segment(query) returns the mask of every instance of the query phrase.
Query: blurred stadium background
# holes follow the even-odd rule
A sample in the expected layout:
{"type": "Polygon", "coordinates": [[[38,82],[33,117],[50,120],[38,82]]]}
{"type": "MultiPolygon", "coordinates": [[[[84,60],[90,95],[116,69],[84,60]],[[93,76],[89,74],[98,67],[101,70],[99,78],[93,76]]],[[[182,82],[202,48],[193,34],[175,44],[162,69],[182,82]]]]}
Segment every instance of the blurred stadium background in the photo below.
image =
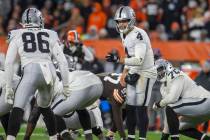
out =
{"type": "MultiPolygon", "coordinates": [[[[61,40],[64,40],[64,36],[67,31],[73,29],[77,30],[81,34],[81,38],[85,45],[89,47],[95,56],[95,60],[90,63],[84,63],[79,67],[83,69],[89,70],[95,73],[106,72],[120,72],[122,68],[121,64],[116,64],[105,62],[104,58],[107,53],[111,51],[123,56],[124,53],[119,36],[115,29],[115,24],[113,20],[113,17],[116,10],[120,5],[129,5],[135,10],[137,22],[136,26],[140,27],[147,31],[152,42],[152,47],[158,49],[162,57],[173,62],[174,65],[187,73],[194,79],[202,69],[201,65],[208,59],[210,59],[210,0],[0,0],[0,66],[3,70],[6,51],[8,46],[6,42],[7,34],[10,30],[21,28],[20,21],[22,13],[27,7],[38,7],[44,16],[45,22],[45,28],[52,29],[58,32],[61,40]]],[[[109,128],[111,123],[110,116],[110,107],[102,105],[103,117],[104,117],[105,127],[109,128]]],[[[161,130],[161,124],[159,120],[159,115],[157,115],[155,126],[150,126],[152,130],[161,130]]],[[[201,125],[198,129],[202,129],[201,125]]],[[[210,130],[207,126],[206,130],[210,130]]]]}

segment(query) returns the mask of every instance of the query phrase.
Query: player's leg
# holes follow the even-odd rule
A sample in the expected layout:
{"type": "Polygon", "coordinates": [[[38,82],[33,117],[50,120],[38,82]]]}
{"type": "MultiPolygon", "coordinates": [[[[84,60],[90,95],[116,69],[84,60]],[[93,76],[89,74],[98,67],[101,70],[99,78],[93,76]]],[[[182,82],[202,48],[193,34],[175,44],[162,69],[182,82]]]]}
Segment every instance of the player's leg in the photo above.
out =
{"type": "Polygon", "coordinates": [[[30,138],[32,134],[34,129],[35,129],[36,125],[41,113],[40,110],[40,108],[36,105],[34,105],[31,111],[27,124],[26,132],[25,133],[24,140],[30,140],[30,138]]]}
{"type": "Polygon", "coordinates": [[[164,122],[163,127],[164,125],[161,136],[161,140],[168,140],[170,135],[168,127],[168,125],[165,112],[165,108],[163,108],[163,113],[165,120],[164,118],[164,122]]]}
{"type": "Polygon", "coordinates": [[[65,122],[63,117],[61,116],[64,116],[67,111],[68,113],[68,101],[67,101],[68,99],[65,100],[65,97],[63,95],[59,95],[61,96],[56,97],[53,102],[51,106],[51,108],[53,111],[55,115],[56,122],[57,132],[58,132],[60,137],[65,140],[66,138],[66,140],[71,139],[71,137],[70,133],[69,133],[65,122]],[[59,115],[60,114],[62,115],[59,115]]]}
{"type": "Polygon", "coordinates": [[[136,104],[137,116],[139,119],[138,128],[139,126],[139,139],[141,140],[145,140],[147,135],[147,131],[149,122],[148,112],[147,110],[151,96],[152,88],[155,82],[155,79],[151,79],[143,77],[140,77],[140,78],[136,86],[136,96],[137,96],[136,100],[136,104]]]}
{"type": "Polygon", "coordinates": [[[98,105],[98,101],[97,101],[89,108],[87,109],[89,109],[89,113],[91,118],[91,122],[92,130],[93,134],[97,136],[99,140],[104,140],[103,127],[103,122],[100,109],[99,109],[98,105]]]}
{"type": "Polygon", "coordinates": [[[23,75],[18,86],[17,85],[17,90],[15,91],[15,95],[14,104],[9,120],[8,129],[8,133],[7,140],[14,140],[20,128],[21,123],[23,118],[24,110],[24,108],[30,97],[31,96],[35,93],[36,87],[36,82],[38,81],[39,73],[37,73],[37,67],[32,66],[34,65],[28,64],[24,69],[23,75]]]}
{"type": "Polygon", "coordinates": [[[210,137],[209,137],[205,134],[199,131],[195,128],[187,128],[189,129],[181,130],[180,129],[180,134],[190,137],[196,139],[201,139],[206,138],[204,139],[210,138],[210,137]]]}
{"type": "Polygon", "coordinates": [[[5,133],[7,136],[8,125],[10,114],[10,112],[0,117],[2,126],[3,126],[5,133]]]}
{"type": "MultiPolygon", "coordinates": [[[[210,112],[209,105],[210,107],[210,99],[199,99],[192,98],[194,99],[189,98],[191,99],[181,99],[176,103],[169,106],[173,109],[173,111],[181,115],[186,116],[193,118],[195,118],[201,116],[206,116],[206,120],[209,120],[210,118],[209,116],[210,112]]],[[[195,121],[202,121],[202,119],[200,117],[199,119],[195,119],[190,122],[188,120],[188,124],[192,124],[197,122],[195,121]]],[[[194,132],[195,136],[193,137],[200,137],[201,134],[194,132]]],[[[192,130],[187,130],[184,132],[182,133],[192,133],[190,132],[195,130],[190,129],[192,130]]],[[[190,128],[189,126],[188,128],[190,128]]],[[[182,130],[184,130],[183,128],[182,130]]],[[[197,123],[198,125],[198,122],[197,123]]]]}
{"type": "Polygon", "coordinates": [[[205,116],[191,117],[185,117],[183,116],[179,118],[180,124],[180,129],[179,127],[180,131],[179,130],[180,134],[196,139],[204,139],[204,140],[206,139],[210,139],[206,134],[201,132],[202,131],[197,130],[196,127],[197,125],[202,123],[206,121],[207,120],[209,120],[209,114],[205,115],[207,116],[203,115],[205,116]]]}
{"type": "MultiPolygon", "coordinates": [[[[73,112],[64,116],[65,123],[68,129],[74,130],[81,129],[82,127],[79,117],[77,112],[75,112],[77,111],[73,112]]],[[[88,112],[90,116],[91,122],[91,126],[93,134],[94,134],[100,139],[98,140],[103,140],[104,138],[102,134],[103,134],[102,127],[103,125],[98,123],[97,120],[97,118],[95,116],[92,110],[93,109],[88,109],[88,112]]],[[[94,109],[94,110],[96,109],[97,110],[97,108],[100,109],[97,107],[95,108],[94,109]]],[[[93,111],[95,112],[98,112],[98,111],[93,111]]],[[[98,115],[98,113],[97,113],[97,117],[98,115]]]]}
{"type": "MultiPolygon", "coordinates": [[[[43,115],[43,119],[47,128],[49,136],[50,136],[50,140],[56,140],[57,138],[56,123],[55,116],[53,112],[50,107],[53,96],[54,95],[53,90],[53,84],[47,84],[45,80],[44,75],[41,77],[40,77],[41,79],[38,85],[38,88],[39,92],[36,97],[37,101],[37,104],[42,115],[43,115]]],[[[55,69],[53,65],[50,65],[50,68],[53,79],[55,79],[56,75],[55,69]]]]}
{"type": "Polygon", "coordinates": [[[158,86],[156,82],[154,85],[154,87],[152,91],[150,101],[148,107],[149,121],[148,129],[151,131],[157,130],[156,129],[156,122],[157,112],[152,109],[153,104],[157,101],[157,95],[159,91],[157,90],[159,90],[157,86],[158,86]]]}
{"type": "Polygon", "coordinates": [[[56,124],[56,119],[54,114],[50,107],[45,108],[39,107],[40,109],[41,114],[43,115],[43,119],[47,128],[49,136],[52,138],[50,139],[54,139],[56,140],[57,138],[57,132],[56,127],[57,129],[56,124]]]}
{"type": "Polygon", "coordinates": [[[86,95],[86,98],[89,98],[87,99],[89,100],[86,99],[86,103],[85,101],[81,102],[81,105],[77,111],[79,118],[81,124],[84,130],[84,135],[85,133],[86,140],[90,140],[94,138],[92,138],[92,134],[91,121],[90,116],[88,112],[85,108],[89,106],[95,102],[100,96],[102,93],[103,88],[101,84],[95,84],[97,85],[93,85],[89,87],[82,91],[84,92],[80,94],[86,95]]]}
{"type": "Polygon", "coordinates": [[[126,124],[128,131],[128,140],[134,140],[135,138],[135,130],[137,122],[136,117],[136,90],[134,86],[128,85],[127,86],[127,94],[126,101],[127,99],[126,110],[127,117],[126,120],[126,124]]]}
{"type": "Polygon", "coordinates": [[[0,95],[0,117],[2,125],[7,136],[7,132],[9,117],[10,113],[9,113],[11,109],[12,111],[12,105],[9,104],[5,102],[5,89],[2,89],[0,95]]]}
{"type": "Polygon", "coordinates": [[[3,92],[0,97],[0,115],[1,123],[4,129],[6,136],[7,134],[8,124],[10,113],[11,108],[12,110],[12,105],[11,105],[7,103],[6,104],[4,98],[5,94],[5,90],[3,90],[3,92]]]}
{"type": "Polygon", "coordinates": [[[92,132],[91,123],[90,116],[87,110],[85,109],[81,109],[83,110],[77,110],[78,116],[81,124],[84,131],[85,136],[86,140],[92,140],[93,139],[92,136],[92,132]]]}
{"type": "Polygon", "coordinates": [[[171,107],[167,106],[165,112],[166,110],[166,117],[168,125],[169,131],[171,135],[171,139],[174,140],[179,140],[179,122],[178,117],[177,115],[171,107]]]}
{"type": "Polygon", "coordinates": [[[103,131],[101,127],[93,127],[92,130],[93,134],[98,137],[99,140],[104,140],[105,139],[103,133],[103,131]]]}
{"type": "Polygon", "coordinates": [[[138,123],[139,131],[139,136],[140,138],[138,139],[142,140],[146,140],[147,131],[148,127],[149,119],[148,120],[147,106],[137,106],[137,115],[139,119],[139,125],[138,123]]]}
{"type": "MultiPolygon", "coordinates": [[[[78,110],[84,109],[86,107],[92,104],[101,96],[102,92],[102,86],[101,84],[97,84],[97,85],[90,86],[86,88],[80,90],[74,91],[72,91],[71,96],[64,101],[62,101],[58,104],[54,107],[53,108],[54,113],[55,113],[57,118],[61,121],[62,118],[61,117],[73,111],[78,110]]],[[[64,123],[62,123],[60,124],[57,122],[60,131],[65,131],[64,123]],[[62,126],[60,125],[62,124],[62,126]]],[[[62,121],[64,122],[64,120],[62,121]]]]}

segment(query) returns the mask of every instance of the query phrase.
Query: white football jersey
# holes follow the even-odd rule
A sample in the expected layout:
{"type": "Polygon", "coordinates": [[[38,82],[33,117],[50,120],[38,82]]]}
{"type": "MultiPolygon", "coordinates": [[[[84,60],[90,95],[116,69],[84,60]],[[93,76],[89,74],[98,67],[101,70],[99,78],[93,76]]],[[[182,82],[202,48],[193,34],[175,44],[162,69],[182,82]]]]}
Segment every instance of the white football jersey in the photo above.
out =
{"type": "Polygon", "coordinates": [[[77,70],[75,71],[69,72],[69,84],[70,90],[74,91],[77,90],[83,89],[89,86],[96,84],[102,84],[101,79],[100,81],[99,77],[92,73],[88,71],[77,70]]]}
{"type": "Polygon", "coordinates": [[[168,104],[170,104],[174,103],[180,99],[181,97],[182,99],[189,98],[210,98],[210,92],[206,90],[201,86],[196,85],[196,83],[187,75],[183,72],[178,70],[179,69],[175,69],[167,75],[167,82],[162,84],[160,90],[161,94],[163,99],[162,99],[160,104],[164,106],[168,104]]]}
{"type": "Polygon", "coordinates": [[[134,27],[135,28],[131,31],[125,36],[122,34],[120,34],[122,41],[124,47],[127,54],[127,59],[135,57],[136,58],[140,61],[141,64],[136,65],[134,64],[126,64],[126,60],[125,59],[125,64],[127,68],[128,68],[130,73],[138,73],[143,76],[145,77],[152,78],[156,78],[157,73],[155,68],[154,65],[154,58],[153,51],[151,45],[150,40],[146,32],[140,28],[134,27]]]}
{"type": "Polygon", "coordinates": [[[46,29],[34,28],[23,28],[25,29],[20,29],[11,31],[8,36],[8,39],[9,45],[6,57],[5,64],[5,69],[7,77],[7,85],[10,86],[11,78],[10,74],[11,76],[13,73],[13,65],[15,61],[20,60],[22,68],[26,65],[32,63],[48,63],[52,63],[52,58],[56,58],[54,59],[57,60],[59,68],[61,72],[61,75],[63,80],[63,84],[66,85],[68,82],[68,78],[67,74],[68,74],[67,62],[62,50],[60,41],[56,32],[51,30],[46,29]]]}
{"type": "Polygon", "coordinates": [[[60,46],[60,42],[58,36],[56,32],[51,30],[45,29],[35,28],[29,29],[31,28],[26,28],[24,29],[20,29],[11,31],[8,36],[9,47],[13,47],[15,51],[15,47],[16,48],[18,52],[17,57],[19,57],[20,58],[22,67],[29,63],[36,62],[48,61],[51,62],[52,54],[53,56],[53,51],[54,47],[60,46]]]}

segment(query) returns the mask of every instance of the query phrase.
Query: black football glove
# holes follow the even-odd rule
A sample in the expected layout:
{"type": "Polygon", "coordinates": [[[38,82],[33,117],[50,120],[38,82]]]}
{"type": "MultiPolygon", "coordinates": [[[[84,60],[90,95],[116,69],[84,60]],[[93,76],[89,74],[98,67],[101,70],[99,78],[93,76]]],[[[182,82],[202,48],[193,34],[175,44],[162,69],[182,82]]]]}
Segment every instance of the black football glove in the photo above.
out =
{"type": "Polygon", "coordinates": [[[111,62],[118,63],[120,59],[118,55],[112,53],[108,53],[106,56],[106,61],[111,62]]]}
{"type": "Polygon", "coordinates": [[[132,85],[136,85],[137,82],[140,77],[140,75],[136,73],[132,74],[128,73],[125,78],[125,82],[128,84],[132,85]]]}

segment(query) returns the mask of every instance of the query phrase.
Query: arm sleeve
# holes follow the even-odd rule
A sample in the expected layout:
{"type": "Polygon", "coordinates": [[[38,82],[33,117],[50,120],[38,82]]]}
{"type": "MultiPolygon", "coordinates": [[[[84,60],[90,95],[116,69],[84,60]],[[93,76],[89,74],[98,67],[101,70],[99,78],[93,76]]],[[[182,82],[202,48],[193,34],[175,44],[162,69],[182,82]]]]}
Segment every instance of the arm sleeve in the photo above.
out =
{"type": "Polygon", "coordinates": [[[56,42],[53,48],[53,55],[56,60],[57,60],[58,64],[61,74],[61,75],[63,82],[63,86],[67,86],[69,82],[68,69],[68,64],[63,52],[59,44],[57,43],[59,42],[56,42]]]}
{"type": "Polygon", "coordinates": [[[17,46],[16,46],[14,41],[10,42],[8,50],[6,55],[5,66],[5,75],[6,83],[7,87],[13,88],[12,87],[12,83],[14,72],[14,64],[18,58],[18,50],[17,46]]]}
{"type": "Polygon", "coordinates": [[[183,76],[181,76],[177,77],[176,79],[174,79],[173,83],[170,84],[171,86],[167,94],[160,102],[160,106],[163,107],[167,105],[168,104],[176,102],[179,98],[182,92],[183,87],[184,83],[184,81],[183,76]]]}
{"type": "Polygon", "coordinates": [[[83,53],[85,54],[84,59],[85,60],[89,62],[92,62],[94,60],[94,56],[92,52],[85,46],[81,47],[83,48],[83,53]]]}
{"type": "Polygon", "coordinates": [[[133,66],[137,66],[141,65],[144,59],[144,57],[146,53],[146,44],[144,43],[137,43],[135,46],[135,56],[130,58],[125,58],[125,65],[133,66]]]}

